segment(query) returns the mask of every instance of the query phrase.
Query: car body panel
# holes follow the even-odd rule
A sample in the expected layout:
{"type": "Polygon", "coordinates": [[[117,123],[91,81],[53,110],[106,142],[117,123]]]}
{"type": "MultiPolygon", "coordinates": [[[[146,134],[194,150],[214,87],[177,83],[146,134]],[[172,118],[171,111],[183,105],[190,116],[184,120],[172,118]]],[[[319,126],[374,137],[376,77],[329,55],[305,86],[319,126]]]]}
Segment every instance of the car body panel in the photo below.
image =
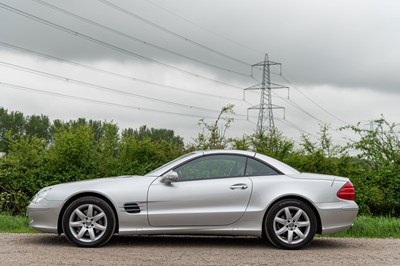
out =
{"type": "Polygon", "coordinates": [[[228,178],[201,180],[196,180],[181,182],[175,182],[168,185],[161,182],[159,178],[150,186],[148,196],[148,212],[149,222],[151,226],[215,226],[228,225],[238,221],[245,211],[249,202],[252,190],[252,181],[247,177],[236,177],[232,178],[228,178]]]}
{"type": "Polygon", "coordinates": [[[358,210],[357,204],[353,201],[339,199],[336,194],[345,183],[350,181],[346,178],[324,175],[301,173],[289,166],[269,157],[252,152],[223,150],[193,152],[175,160],[155,170],[144,176],[129,176],[97,179],[56,185],[46,188],[49,192],[40,200],[31,202],[27,210],[31,227],[42,232],[53,233],[60,232],[59,221],[62,217],[62,211],[72,200],[82,195],[95,195],[107,199],[115,210],[118,222],[118,233],[122,235],[171,234],[235,235],[260,236],[263,231],[263,220],[269,208],[276,202],[285,198],[293,198],[300,199],[310,205],[315,211],[321,223],[321,234],[338,232],[351,227],[358,210]],[[279,174],[262,176],[245,176],[165,183],[161,182],[163,175],[185,163],[206,156],[211,156],[221,154],[237,155],[261,161],[277,170],[279,174]],[[126,210],[126,204],[137,206],[138,211],[131,213],[126,210]],[[231,189],[231,185],[238,185],[239,189],[231,189]],[[243,184],[246,188],[240,189],[243,184]]]}

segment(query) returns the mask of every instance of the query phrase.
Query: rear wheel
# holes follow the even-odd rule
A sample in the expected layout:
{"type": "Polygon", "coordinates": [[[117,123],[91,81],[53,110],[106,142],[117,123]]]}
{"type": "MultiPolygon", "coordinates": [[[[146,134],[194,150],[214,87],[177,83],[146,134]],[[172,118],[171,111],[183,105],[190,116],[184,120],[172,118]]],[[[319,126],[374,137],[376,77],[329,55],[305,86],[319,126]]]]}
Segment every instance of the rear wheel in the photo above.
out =
{"type": "Polygon", "coordinates": [[[101,199],[94,197],[82,197],[72,202],[67,208],[64,213],[62,220],[63,231],[68,240],[75,245],[83,247],[94,247],[101,246],[107,243],[114,233],[115,227],[115,215],[108,203],[101,199]]]}
{"type": "Polygon", "coordinates": [[[277,247],[287,249],[299,249],[308,246],[314,238],[317,228],[317,222],[315,214],[311,208],[305,203],[299,200],[293,199],[288,200],[283,200],[275,203],[269,211],[266,217],[264,227],[267,236],[271,243],[272,243],[277,247]]]}

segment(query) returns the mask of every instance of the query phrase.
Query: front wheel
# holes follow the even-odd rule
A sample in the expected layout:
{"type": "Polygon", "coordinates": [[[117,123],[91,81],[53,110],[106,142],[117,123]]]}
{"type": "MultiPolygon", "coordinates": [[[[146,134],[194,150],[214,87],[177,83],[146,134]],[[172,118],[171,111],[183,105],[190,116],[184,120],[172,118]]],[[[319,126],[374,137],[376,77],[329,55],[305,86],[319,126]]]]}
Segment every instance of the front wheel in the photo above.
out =
{"type": "Polygon", "coordinates": [[[72,202],[65,211],[62,220],[63,231],[66,237],[71,243],[81,247],[94,247],[101,246],[107,243],[114,233],[116,221],[114,213],[108,203],[101,199],[94,197],[82,197],[72,202]]]}
{"type": "Polygon", "coordinates": [[[309,245],[313,239],[317,230],[317,222],[315,214],[311,208],[305,203],[299,200],[293,199],[288,200],[283,200],[274,204],[267,214],[265,221],[264,228],[267,236],[271,243],[280,248],[289,249],[298,249],[303,248],[309,245]]]}

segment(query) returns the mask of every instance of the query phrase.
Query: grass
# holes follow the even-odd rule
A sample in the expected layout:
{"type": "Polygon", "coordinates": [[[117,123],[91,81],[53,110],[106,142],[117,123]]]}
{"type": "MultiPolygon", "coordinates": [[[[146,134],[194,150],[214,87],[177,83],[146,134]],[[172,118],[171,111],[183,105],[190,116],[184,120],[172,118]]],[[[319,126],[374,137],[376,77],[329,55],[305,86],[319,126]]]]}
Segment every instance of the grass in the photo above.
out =
{"type": "MultiPolygon", "coordinates": [[[[390,217],[375,217],[365,216],[360,215],[356,219],[353,227],[347,231],[334,234],[327,235],[325,236],[332,237],[343,237],[366,238],[400,238],[400,218],[390,217]]],[[[0,233],[33,233],[37,232],[29,228],[29,221],[27,217],[23,216],[13,216],[5,214],[0,214],[0,233]]]]}
{"type": "Polygon", "coordinates": [[[29,221],[28,217],[22,216],[13,216],[5,214],[0,214],[0,233],[33,233],[37,232],[35,231],[29,227],[29,221]]]}
{"type": "Polygon", "coordinates": [[[346,231],[329,235],[326,236],[333,237],[343,237],[366,238],[400,238],[400,218],[392,217],[375,217],[365,216],[359,215],[356,219],[352,228],[346,231]]]}

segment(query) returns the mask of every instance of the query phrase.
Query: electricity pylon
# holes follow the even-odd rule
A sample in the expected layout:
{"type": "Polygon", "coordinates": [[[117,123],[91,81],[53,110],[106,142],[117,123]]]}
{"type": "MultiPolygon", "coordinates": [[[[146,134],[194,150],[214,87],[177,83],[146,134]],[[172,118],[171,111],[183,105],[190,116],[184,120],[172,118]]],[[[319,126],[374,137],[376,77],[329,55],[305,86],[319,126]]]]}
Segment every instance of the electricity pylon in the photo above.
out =
{"type": "Polygon", "coordinates": [[[261,83],[245,89],[245,90],[261,90],[260,104],[248,108],[247,115],[250,110],[254,109],[259,110],[256,132],[262,132],[267,131],[275,127],[273,113],[273,109],[281,109],[285,110],[284,107],[272,104],[272,98],[271,93],[272,89],[289,88],[284,86],[277,84],[271,82],[270,73],[271,75],[270,68],[272,66],[279,66],[281,72],[281,63],[277,63],[269,60],[268,58],[268,54],[265,54],[264,61],[256,64],[252,65],[252,76],[253,74],[253,67],[262,67],[262,79],[261,83]]]}

